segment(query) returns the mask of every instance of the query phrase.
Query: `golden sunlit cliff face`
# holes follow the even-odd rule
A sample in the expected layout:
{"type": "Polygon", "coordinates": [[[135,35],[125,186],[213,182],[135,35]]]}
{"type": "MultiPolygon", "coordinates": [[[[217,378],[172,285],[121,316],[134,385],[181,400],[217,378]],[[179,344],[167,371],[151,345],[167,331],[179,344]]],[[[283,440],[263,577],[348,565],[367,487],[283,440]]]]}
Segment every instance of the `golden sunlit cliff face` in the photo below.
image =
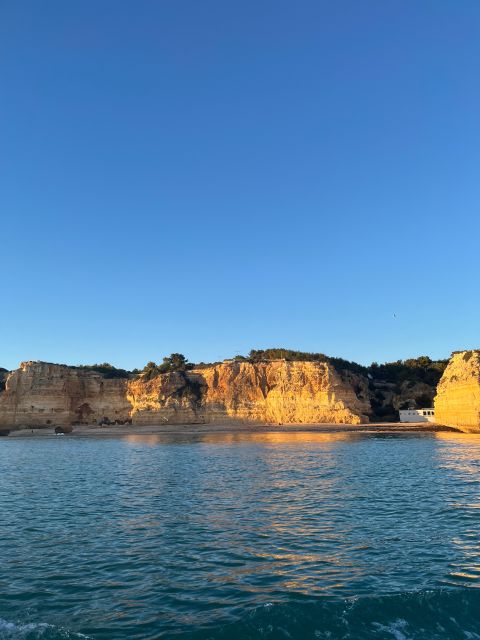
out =
{"type": "Polygon", "coordinates": [[[438,385],[435,401],[435,419],[437,423],[455,427],[468,432],[480,432],[480,351],[466,351],[452,354],[450,361],[438,385]]]}
{"type": "Polygon", "coordinates": [[[229,362],[192,371],[202,379],[205,389],[202,399],[206,420],[212,422],[236,421],[258,423],[344,423],[357,424],[368,421],[370,406],[367,387],[364,381],[350,373],[342,376],[327,362],[291,362],[280,360],[265,363],[229,362]]]}
{"type": "Polygon", "coordinates": [[[169,372],[157,376],[149,380],[141,378],[128,382],[127,397],[130,404],[130,413],[134,424],[143,425],[176,424],[186,424],[205,423],[205,418],[201,403],[201,388],[193,379],[182,372],[169,372]]]}
{"type": "Polygon", "coordinates": [[[149,380],[140,377],[135,379],[109,379],[96,372],[84,369],[40,362],[26,362],[7,375],[5,390],[0,391],[0,427],[8,428],[132,422],[139,425],[214,423],[272,423],[276,424],[341,423],[357,424],[367,421],[371,408],[366,380],[350,372],[338,373],[331,364],[324,362],[289,362],[281,360],[262,363],[228,362],[186,372],[172,372],[159,375],[149,380]]]}

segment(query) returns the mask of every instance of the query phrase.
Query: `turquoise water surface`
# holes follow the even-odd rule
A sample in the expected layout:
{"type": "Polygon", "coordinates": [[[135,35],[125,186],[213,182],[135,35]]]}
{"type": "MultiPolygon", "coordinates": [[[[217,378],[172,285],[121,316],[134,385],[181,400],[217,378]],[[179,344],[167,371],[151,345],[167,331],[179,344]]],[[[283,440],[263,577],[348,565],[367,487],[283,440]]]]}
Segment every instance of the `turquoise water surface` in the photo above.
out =
{"type": "Polygon", "coordinates": [[[197,639],[452,639],[475,640],[480,633],[480,436],[434,433],[400,435],[340,433],[263,434],[176,436],[128,436],[124,438],[5,438],[0,441],[0,638],[45,639],[75,638],[114,639],[192,638],[197,639]]]}

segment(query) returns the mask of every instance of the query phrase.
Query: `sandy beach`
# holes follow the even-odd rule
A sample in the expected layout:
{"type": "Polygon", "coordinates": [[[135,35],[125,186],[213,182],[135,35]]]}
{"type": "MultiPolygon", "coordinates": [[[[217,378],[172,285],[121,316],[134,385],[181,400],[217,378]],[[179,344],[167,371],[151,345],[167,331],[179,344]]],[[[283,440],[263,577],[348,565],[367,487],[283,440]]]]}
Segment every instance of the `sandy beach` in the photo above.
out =
{"type": "MultiPolygon", "coordinates": [[[[256,425],[188,424],[184,425],[176,424],[140,426],[130,425],[110,425],[106,426],[90,425],[76,426],[71,434],[64,434],[68,437],[103,437],[141,435],[188,435],[218,433],[232,434],[309,432],[318,433],[391,433],[440,432],[459,432],[456,428],[431,423],[421,422],[419,423],[369,423],[357,425],[345,424],[306,424],[284,425],[256,425]]],[[[41,437],[56,436],[54,428],[21,429],[12,430],[8,437],[41,437]]]]}

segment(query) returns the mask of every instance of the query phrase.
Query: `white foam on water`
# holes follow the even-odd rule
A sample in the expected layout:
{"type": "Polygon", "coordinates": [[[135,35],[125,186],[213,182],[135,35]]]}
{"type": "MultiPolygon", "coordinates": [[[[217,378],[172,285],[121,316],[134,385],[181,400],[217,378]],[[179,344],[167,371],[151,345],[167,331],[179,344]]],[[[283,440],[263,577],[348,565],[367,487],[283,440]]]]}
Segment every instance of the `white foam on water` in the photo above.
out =
{"type": "Polygon", "coordinates": [[[19,640],[26,638],[33,640],[36,638],[43,638],[48,632],[50,636],[54,632],[58,637],[66,640],[75,638],[89,640],[88,636],[83,634],[69,631],[66,629],[42,622],[36,623],[17,624],[0,618],[0,640],[19,640]]]}
{"type": "Polygon", "coordinates": [[[44,623],[15,624],[15,623],[0,619],[0,638],[20,638],[29,633],[34,633],[43,634],[51,625],[44,623]]]}
{"type": "Polygon", "coordinates": [[[395,640],[408,640],[411,638],[405,634],[408,624],[406,620],[402,619],[398,619],[388,625],[384,625],[379,623],[372,623],[376,628],[387,633],[391,634],[395,640]]]}

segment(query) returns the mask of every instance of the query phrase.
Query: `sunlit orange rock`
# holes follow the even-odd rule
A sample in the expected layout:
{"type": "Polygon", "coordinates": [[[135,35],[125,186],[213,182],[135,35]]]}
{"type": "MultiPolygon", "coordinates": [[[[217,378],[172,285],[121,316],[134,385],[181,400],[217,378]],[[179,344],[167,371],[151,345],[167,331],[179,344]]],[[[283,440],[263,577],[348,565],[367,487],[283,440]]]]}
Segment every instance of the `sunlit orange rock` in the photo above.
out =
{"type": "Polygon", "coordinates": [[[192,380],[193,376],[188,376],[182,372],[171,372],[159,375],[150,380],[145,380],[141,377],[130,381],[127,388],[127,398],[130,404],[130,413],[134,423],[140,425],[159,425],[168,423],[185,424],[205,423],[205,417],[201,401],[202,391],[196,383],[192,380]]]}
{"type": "Polygon", "coordinates": [[[310,423],[342,423],[357,424],[368,421],[370,406],[367,386],[363,379],[346,371],[342,376],[327,362],[289,362],[280,360],[262,363],[228,362],[193,370],[185,374],[163,374],[145,383],[142,379],[129,382],[128,397],[132,405],[133,424],[151,424],[191,422],[222,423],[272,423],[277,424],[310,423]]]}
{"type": "Polygon", "coordinates": [[[339,372],[328,362],[291,362],[279,360],[256,363],[230,361],[185,372],[164,373],[148,380],[143,377],[126,379],[107,378],[92,370],[40,362],[23,362],[19,368],[7,374],[5,389],[0,392],[0,427],[10,428],[31,427],[64,427],[69,425],[120,424],[131,421],[138,425],[219,423],[274,424],[342,423],[357,424],[367,421],[371,409],[367,380],[348,371],[339,372]]]}
{"type": "Polygon", "coordinates": [[[480,350],[454,353],[438,385],[435,401],[435,419],[438,423],[459,428],[463,431],[475,432],[480,430],[480,350]]]}

